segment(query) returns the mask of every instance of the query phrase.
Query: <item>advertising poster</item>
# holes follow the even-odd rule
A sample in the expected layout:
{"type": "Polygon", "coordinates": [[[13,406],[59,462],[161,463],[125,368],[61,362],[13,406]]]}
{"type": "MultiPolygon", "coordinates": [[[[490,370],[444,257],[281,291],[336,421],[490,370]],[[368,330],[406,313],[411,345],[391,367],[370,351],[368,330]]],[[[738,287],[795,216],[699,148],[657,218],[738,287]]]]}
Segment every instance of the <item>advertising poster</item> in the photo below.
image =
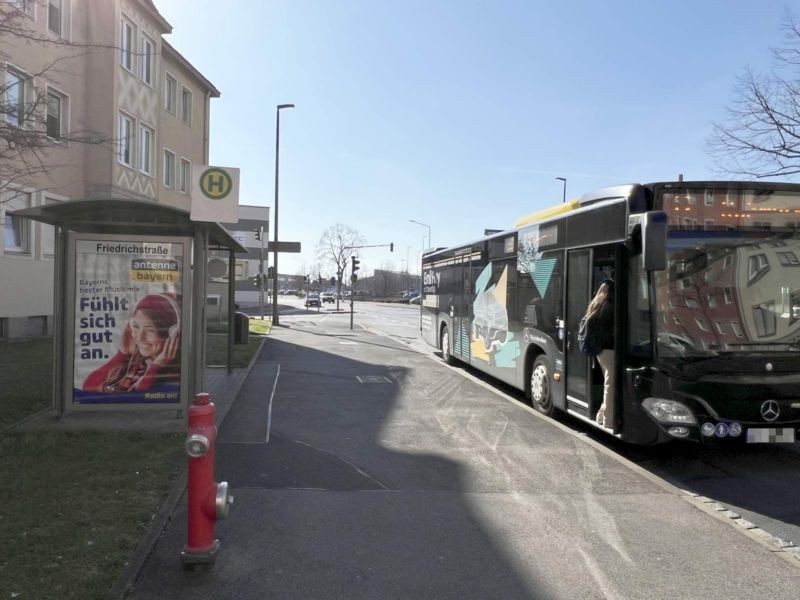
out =
{"type": "Polygon", "coordinates": [[[108,240],[76,240],[76,277],[73,404],[180,404],[181,360],[180,356],[183,271],[183,244],[175,243],[108,240]]]}

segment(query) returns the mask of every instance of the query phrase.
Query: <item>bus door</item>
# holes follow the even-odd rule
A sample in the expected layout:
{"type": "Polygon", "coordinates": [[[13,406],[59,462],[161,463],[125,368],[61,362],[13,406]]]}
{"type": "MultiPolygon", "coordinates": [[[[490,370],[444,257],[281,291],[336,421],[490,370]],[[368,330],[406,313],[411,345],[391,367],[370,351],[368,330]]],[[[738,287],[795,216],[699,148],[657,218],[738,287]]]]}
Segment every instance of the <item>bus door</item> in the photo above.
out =
{"type": "Polygon", "coordinates": [[[469,363],[470,355],[470,331],[471,323],[470,312],[472,307],[471,298],[471,282],[470,261],[461,259],[461,262],[456,263],[453,267],[455,277],[453,326],[451,347],[454,355],[459,357],[469,363]]]}
{"type": "Polygon", "coordinates": [[[567,406],[568,410],[586,418],[592,418],[590,411],[590,392],[591,370],[590,357],[581,352],[577,339],[580,322],[590,301],[591,285],[591,255],[588,249],[567,251],[567,283],[565,297],[566,331],[565,350],[567,406]]]}

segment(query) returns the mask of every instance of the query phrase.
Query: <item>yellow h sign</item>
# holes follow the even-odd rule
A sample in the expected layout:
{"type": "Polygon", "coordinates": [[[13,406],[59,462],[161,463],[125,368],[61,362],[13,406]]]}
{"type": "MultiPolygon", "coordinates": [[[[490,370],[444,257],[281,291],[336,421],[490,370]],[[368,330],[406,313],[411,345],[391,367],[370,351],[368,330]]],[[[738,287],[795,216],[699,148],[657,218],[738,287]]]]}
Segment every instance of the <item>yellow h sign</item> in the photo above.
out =
{"type": "Polygon", "coordinates": [[[203,194],[207,197],[213,200],[219,200],[224,198],[230,193],[232,186],[231,178],[227,172],[218,168],[208,168],[202,175],[200,179],[200,187],[203,194]]]}

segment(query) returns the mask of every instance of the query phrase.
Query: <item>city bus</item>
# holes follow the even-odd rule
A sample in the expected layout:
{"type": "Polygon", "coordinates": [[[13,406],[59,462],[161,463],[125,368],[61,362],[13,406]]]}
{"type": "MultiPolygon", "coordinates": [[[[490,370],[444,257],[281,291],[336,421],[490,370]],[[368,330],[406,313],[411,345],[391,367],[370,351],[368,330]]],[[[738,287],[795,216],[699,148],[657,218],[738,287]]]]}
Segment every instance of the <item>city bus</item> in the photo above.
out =
{"type": "Polygon", "coordinates": [[[800,185],[762,182],[677,182],[613,186],[520,219],[513,229],[458,246],[427,251],[422,258],[421,337],[449,363],[461,361],[523,391],[534,408],[547,416],[560,410],[631,443],[652,444],[678,439],[706,442],[727,440],[742,443],[794,443],[800,422],[800,185]],[[603,375],[594,358],[582,353],[577,340],[580,321],[601,282],[614,282],[614,382],[611,417],[603,427],[594,420],[603,399],[603,375]]]}

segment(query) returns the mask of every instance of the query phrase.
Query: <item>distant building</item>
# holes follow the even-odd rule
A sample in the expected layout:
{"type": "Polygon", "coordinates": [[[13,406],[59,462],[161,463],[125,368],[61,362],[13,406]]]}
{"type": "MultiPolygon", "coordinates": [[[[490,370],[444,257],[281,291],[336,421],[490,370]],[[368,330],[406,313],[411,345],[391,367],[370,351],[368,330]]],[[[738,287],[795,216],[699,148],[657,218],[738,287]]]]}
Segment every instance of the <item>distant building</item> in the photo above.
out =
{"type": "Polygon", "coordinates": [[[0,14],[50,42],[31,42],[5,34],[0,52],[0,67],[7,96],[21,112],[6,109],[0,113],[6,127],[27,127],[24,107],[35,104],[39,122],[53,142],[47,150],[48,171],[12,181],[0,181],[0,219],[5,224],[0,235],[0,274],[3,292],[0,296],[0,338],[48,334],[52,331],[53,228],[8,215],[11,210],[75,199],[128,198],[157,202],[188,210],[194,165],[209,163],[209,107],[211,98],[220,97],[219,91],[162,37],[173,30],[150,0],[76,0],[52,1],[17,0],[0,4],[0,14]],[[82,144],[69,138],[77,132],[90,133],[103,143],[82,144]],[[57,67],[48,69],[47,65],[58,58],[57,67]],[[69,47],[69,43],[92,45],[87,47],[69,47]]]}

